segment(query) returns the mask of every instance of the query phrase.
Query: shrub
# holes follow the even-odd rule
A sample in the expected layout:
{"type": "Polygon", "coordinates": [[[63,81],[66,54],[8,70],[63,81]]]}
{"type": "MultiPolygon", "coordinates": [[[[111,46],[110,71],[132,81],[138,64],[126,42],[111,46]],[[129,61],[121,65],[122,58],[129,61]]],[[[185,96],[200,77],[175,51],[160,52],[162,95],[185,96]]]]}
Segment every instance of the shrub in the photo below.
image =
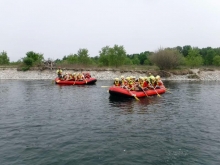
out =
{"type": "Polygon", "coordinates": [[[25,57],[24,59],[23,57],[23,61],[25,65],[29,66],[29,67],[33,65],[33,59],[29,57],[25,57]]]}
{"type": "Polygon", "coordinates": [[[218,55],[214,57],[213,60],[213,64],[216,66],[220,66],[220,56],[218,55]]]}
{"type": "Polygon", "coordinates": [[[31,68],[29,66],[25,66],[20,69],[23,71],[27,71],[31,68]]]}
{"type": "Polygon", "coordinates": [[[203,63],[203,59],[199,52],[200,51],[196,48],[192,48],[194,49],[190,49],[187,56],[186,57],[186,63],[188,66],[195,67],[201,66],[203,63]]]}
{"type": "Polygon", "coordinates": [[[184,59],[183,55],[177,50],[176,49],[172,49],[168,48],[168,49],[159,48],[158,50],[151,55],[149,57],[150,62],[158,66],[161,70],[166,69],[171,69],[175,68],[183,63],[183,59],[184,59]]]}
{"type": "Polygon", "coordinates": [[[10,62],[8,55],[7,57],[7,52],[3,51],[4,52],[0,52],[0,65],[2,65],[9,64],[9,60],[10,62]]]}

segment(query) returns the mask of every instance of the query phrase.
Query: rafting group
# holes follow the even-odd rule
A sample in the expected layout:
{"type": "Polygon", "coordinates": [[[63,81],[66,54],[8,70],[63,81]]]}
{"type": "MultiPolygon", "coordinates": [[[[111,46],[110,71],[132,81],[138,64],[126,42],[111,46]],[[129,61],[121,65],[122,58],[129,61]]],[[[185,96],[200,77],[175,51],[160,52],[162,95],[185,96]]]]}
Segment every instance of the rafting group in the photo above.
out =
{"type": "MultiPolygon", "coordinates": [[[[149,76],[143,77],[139,77],[137,80],[135,76],[126,77],[122,76],[119,78],[115,78],[114,81],[113,85],[108,90],[111,96],[134,97],[137,99],[137,97],[143,97],[147,96],[158,95],[159,97],[159,94],[165,93],[166,89],[164,86],[162,81],[159,75],[155,76],[149,72],[149,76]]],[[[90,74],[91,73],[81,73],[83,72],[75,73],[71,74],[66,72],[65,74],[62,74],[62,71],[60,67],[59,67],[57,71],[57,76],[58,76],[55,80],[56,85],[57,84],[64,85],[87,85],[94,84],[97,80],[96,78],[92,78],[90,74]]],[[[105,87],[107,86],[102,86],[105,87]]]]}
{"type": "Polygon", "coordinates": [[[115,78],[113,85],[116,86],[123,87],[121,88],[129,89],[131,91],[145,90],[150,89],[157,89],[162,87],[163,85],[163,83],[159,75],[156,76],[156,77],[150,73],[148,77],[140,77],[137,79],[133,76],[127,77],[121,76],[119,80],[119,78],[115,78]]]}
{"type": "Polygon", "coordinates": [[[75,72],[71,74],[72,73],[65,72],[67,73],[62,74],[62,71],[60,67],[59,67],[57,71],[57,78],[55,80],[56,84],[67,85],[78,85],[93,84],[97,81],[96,79],[91,77],[90,73],[75,72]]]}
{"type": "Polygon", "coordinates": [[[60,66],[57,71],[58,78],[61,80],[65,80],[70,81],[72,80],[77,81],[82,81],[86,79],[88,79],[92,76],[88,73],[84,73],[80,72],[79,73],[75,72],[71,74],[71,73],[66,72],[65,74],[62,74],[62,69],[61,71],[60,66]]]}
{"type": "Polygon", "coordinates": [[[109,92],[111,96],[129,97],[133,97],[137,100],[140,100],[137,98],[142,97],[147,97],[155,95],[160,96],[160,94],[162,94],[166,92],[166,89],[159,75],[156,76],[156,77],[150,73],[148,77],[140,77],[137,79],[133,76],[127,77],[121,76],[121,78],[115,78],[113,85],[109,88],[109,92]]]}

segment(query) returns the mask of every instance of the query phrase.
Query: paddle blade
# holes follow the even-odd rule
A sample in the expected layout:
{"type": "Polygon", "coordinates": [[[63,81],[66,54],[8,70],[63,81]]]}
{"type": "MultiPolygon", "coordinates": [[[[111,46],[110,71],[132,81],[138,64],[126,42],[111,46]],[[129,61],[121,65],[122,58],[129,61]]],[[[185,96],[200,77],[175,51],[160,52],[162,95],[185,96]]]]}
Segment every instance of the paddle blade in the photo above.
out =
{"type": "Polygon", "coordinates": [[[137,101],[139,101],[139,99],[135,96],[134,96],[137,101]]]}

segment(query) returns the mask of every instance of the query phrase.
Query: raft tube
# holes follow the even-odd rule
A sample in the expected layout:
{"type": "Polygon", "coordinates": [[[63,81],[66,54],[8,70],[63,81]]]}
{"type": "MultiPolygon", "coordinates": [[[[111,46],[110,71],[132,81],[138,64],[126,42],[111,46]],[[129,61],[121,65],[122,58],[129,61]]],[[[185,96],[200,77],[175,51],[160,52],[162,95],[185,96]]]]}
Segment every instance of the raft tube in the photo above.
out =
{"type": "Polygon", "coordinates": [[[127,89],[121,87],[113,86],[109,88],[109,92],[111,96],[128,97],[133,97],[135,96],[139,98],[144,97],[156,95],[162,94],[166,92],[166,89],[164,85],[162,85],[158,88],[154,89],[148,89],[143,91],[143,90],[134,91],[130,91],[127,89]]]}
{"type": "Polygon", "coordinates": [[[86,78],[86,80],[76,80],[78,81],[70,80],[62,80],[58,78],[56,78],[55,81],[56,84],[65,85],[89,85],[96,84],[94,83],[98,80],[94,78],[86,78]]]}

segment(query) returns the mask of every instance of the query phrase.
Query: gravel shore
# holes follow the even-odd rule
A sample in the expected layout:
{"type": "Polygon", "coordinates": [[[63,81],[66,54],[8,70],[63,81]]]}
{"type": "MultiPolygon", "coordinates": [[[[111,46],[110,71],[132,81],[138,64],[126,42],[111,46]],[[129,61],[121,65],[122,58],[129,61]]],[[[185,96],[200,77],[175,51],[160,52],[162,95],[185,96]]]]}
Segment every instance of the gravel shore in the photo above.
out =
{"type": "MultiPolygon", "coordinates": [[[[56,74],[56,70],[46,70],[41,71],[37,70],[29,71],[22,72],[24,71],[19,71],[18,72],[16,68],[10,68],[5,69],[1,68],[0,71],[0,79],[33,79],[39,80],[42,79],[53,79],[57,76],[56,74]]],[[[176,80],[174,81],[181,80],[185,80],[192,81],[190,80],[216,81],[220,81],[220,70],[215,70],[211,71],[195,69],[191,69],[192,73],[191,74],[179,75],[171,74],[171,76],[169,77],[162,77],[161,75],[162,80],[176,80]],[[189,77],[191,76],[189,75],[195,75],[193,76],[189,77]]],[[[117,77],[119,77],[122,75],[126,77],[131,75],[136,76],[137,79],[140,76],[146,76],[148,75],[142,73],[136,72],[125,72],[121,73],[120,71],[82,71],[84,72],[88,72],[90,73],[92,77],[97,78],[97,80],[112,80],[117,77]]],[[[70,73],[77,72],[75,71],[67,70],[70,73]]]]}

